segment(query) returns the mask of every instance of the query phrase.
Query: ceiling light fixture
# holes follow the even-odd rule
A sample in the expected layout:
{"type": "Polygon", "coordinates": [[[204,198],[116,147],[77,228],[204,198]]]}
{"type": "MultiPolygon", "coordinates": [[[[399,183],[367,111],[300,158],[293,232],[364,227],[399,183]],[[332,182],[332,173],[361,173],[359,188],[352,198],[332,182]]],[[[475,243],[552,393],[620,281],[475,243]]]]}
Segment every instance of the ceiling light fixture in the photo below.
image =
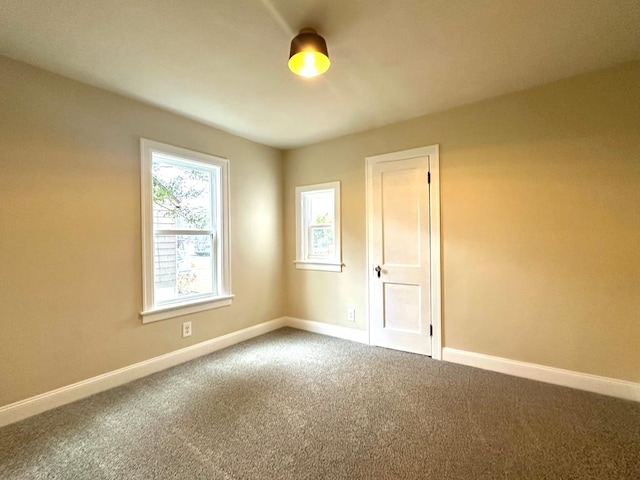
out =
{"type": "Polygon", "coordinates": [[[318,76],[326,72],[330,68],[330,63],[326,41],[314,29],[308,28],[303,28],[291,43],[288,65],[290,70],[295,74],[306,77],[313,77],[318,76]]]}

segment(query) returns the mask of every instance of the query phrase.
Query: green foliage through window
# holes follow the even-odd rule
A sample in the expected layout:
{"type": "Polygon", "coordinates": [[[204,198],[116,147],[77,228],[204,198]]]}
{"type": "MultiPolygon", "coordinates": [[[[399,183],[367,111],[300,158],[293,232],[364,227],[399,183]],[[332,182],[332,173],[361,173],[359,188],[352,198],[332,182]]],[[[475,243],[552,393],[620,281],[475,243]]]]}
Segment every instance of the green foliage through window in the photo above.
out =
{"type": "Polygon", "coordinates": [[[195,187],[198,183],[209,181],[208,173],[197,170],[191,170],[181,169],[183,174],[162,180],[160,179],[159,171],[161,167],[157,164],[153,164],[152,175],[152,195],[153,203],[163,211],[163,215],[170,218],[183,219],[190,228],[201,229],[206,228],[208,221],[207,210],[197,206],[190,206],[186,200],[194,199],[202,195],[205,189],[195,187]]]}

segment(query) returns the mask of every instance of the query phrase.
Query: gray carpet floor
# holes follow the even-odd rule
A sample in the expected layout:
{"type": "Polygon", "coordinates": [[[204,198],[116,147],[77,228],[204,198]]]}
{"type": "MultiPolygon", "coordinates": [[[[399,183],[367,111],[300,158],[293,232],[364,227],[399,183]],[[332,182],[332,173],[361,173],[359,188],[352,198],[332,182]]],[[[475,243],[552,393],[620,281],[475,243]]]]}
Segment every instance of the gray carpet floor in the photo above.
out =
{"type": "Polygon", "coordinates": [[[174,368],[0,429],[0,479],[464,479],[640,479],[640,404],[438,361],[424,357],[358,344],[285,328],[174,368]]]}

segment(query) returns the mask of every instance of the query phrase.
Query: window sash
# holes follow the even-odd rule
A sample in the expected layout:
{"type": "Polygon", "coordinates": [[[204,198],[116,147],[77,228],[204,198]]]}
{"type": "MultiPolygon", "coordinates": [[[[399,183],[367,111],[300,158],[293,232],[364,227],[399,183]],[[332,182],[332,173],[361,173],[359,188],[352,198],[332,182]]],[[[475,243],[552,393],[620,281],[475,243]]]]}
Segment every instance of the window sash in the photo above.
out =
{"type": "Polygon", "coordinates": [[[302,264],[315,265],[319,266],[326,265],[336,266],[340,268],[332,271],[340,271],[341,267],[340,226],[340,182],[332,182],[324,184],[296,187],[296,258],[295,262],[299,268],[327,270],[323,267],[313,268],[307,266],[303,267],[302,264]],[[331,228],[332,243],[326,250],[328,254],[317,254],[313,248],[313,231],[320,228],[331,228]],[[317,223],[313,217],[313,203],[315,199],[325,202],[330,193],[331,205],[328,213],[333,217],[331,223],[317,223]]]}
{"type": "Polygon", "coordinates": [[[335,217],[336,204],[335,203],[335,193],[334,189],[323,189],[321,190],[314,190],[302,193],[301,198],[303,206],[302,210],[303,214],[301,219],[302,239],[301,245],[302,249],[302,257],[303,261],[310,260],[319,260],[336,261],[336,247],[335,228],[334,224],[320,224],[313,222],[312,214],[313,202],[313,198],[332,193],[332,200],[333,216],[335,217]],[[313,253],[313,245],[312,247],[313,238],[311,233],[314,227],[333,227],[333,241],[329,249],[332,253],[325,255],[318,255],[313,253]]]}
{"type": "MultiPolygon", "coordinates": [[[[209,229],[216,229],[220,219],[217,214],[219,209],[217,207],[220,201],[220,194],[219,190],[221,189],[220,174],[221,167],[174,156],[160,152],[154,151],[151,154],[151,170],[150,174],[153,178],[153,167],[156,165],[167,165],[183,169],[189,169],[208,174],[209,180],[209,186],[210,190],[207,216],[209,229]]],[[[151,204],[152,212],[152,228],[156,230],[155,221],[155,208],[152,200],[151,204]]],[[[190,228],[181,228],[182,231],[195,231],[200,229],[190,228]]],[[[150,195],[154,195],[151,190],[150,195]]]]}
{"type": "MultiPolygon", "coordinates": [[[[153,236],[154,270],[154,305],[159,307],[166,306],[192,300],[196,300],[209,297],[213,295],[217,295],[220,287],[220,276],[217,267],[217,260],[216,235],[214,231],[206,230],[197,232],[180,230],[155,230],[153,236]],[[156,290],[157,286],[157,274],[156,270],[157,264],[155,260],[157,238],[163,236],[177,237],[180,236],[208,236],[209,240],[211,255],[210,253],[208,265],[210,270],[211,278],[210,291],[206,292],[181,295],[177,295],[171,298],[163,300],[158,299],[156,290]]],[[[177,265],[176,267],[176,283],[180,272],[177,265]]]]}
{"type": "Polygon", "coordinates": [[[204,229],[200,230],[192,229],[154,229],[154,235],[215,235],[216,231],[212,229],[204,229]]]}
{"type": "Polygon", "coordinates": [[[307,227],[306,244],[307,248],[305,254],[305,259],[322,260],[322,259],[331,260],[335,260],[335,227],[331,224],[312,224],[307,227]],[[323,255],[314,253],[313,240],[313,230],[326,229],[331,229],[332,239],[332,243],[326,248],[330,253],[323,255]]]}
{"type": "MultiPolygon", "coordinates": [[[[223,158],[184,149],[141,138],[141,159],[142,174],[141,178],[143,234],[143,307],[142,314],[143,324],[207,309],[230,305],[232,301],[229,256],[229,171],[229,161],[223,158]],[[167,164],[187,169],[192,169],[209,174],[210,182],[210,224],[203,228],[168,228],[164,225],[160,228],[155,228],[153,193],[153,163],[167,164]],[[161,300],[155,297],[156,283],[155,257],[157,237],[162,235],[177,236],[210,236],[210,267],[205,268],[211,272],[211,292],[187,294],[161,300]]],[[[206,210],[209,202],[202,204],[206,210]]]]}

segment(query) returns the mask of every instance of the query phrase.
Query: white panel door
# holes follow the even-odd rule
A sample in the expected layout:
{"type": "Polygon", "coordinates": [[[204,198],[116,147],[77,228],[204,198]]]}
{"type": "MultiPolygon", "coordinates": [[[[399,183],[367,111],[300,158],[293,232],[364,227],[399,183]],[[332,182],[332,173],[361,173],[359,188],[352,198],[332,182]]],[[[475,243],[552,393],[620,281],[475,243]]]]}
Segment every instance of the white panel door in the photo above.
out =
{"type": "Polygon", "coordinates": [[[371,268],[371,340],[374,345],[427,355],[431,355],[430,247],[429,190],[428,176],[429,168],[429,156],[377,163],[372,166],[371,257],[373,264],[371,268]]]}

